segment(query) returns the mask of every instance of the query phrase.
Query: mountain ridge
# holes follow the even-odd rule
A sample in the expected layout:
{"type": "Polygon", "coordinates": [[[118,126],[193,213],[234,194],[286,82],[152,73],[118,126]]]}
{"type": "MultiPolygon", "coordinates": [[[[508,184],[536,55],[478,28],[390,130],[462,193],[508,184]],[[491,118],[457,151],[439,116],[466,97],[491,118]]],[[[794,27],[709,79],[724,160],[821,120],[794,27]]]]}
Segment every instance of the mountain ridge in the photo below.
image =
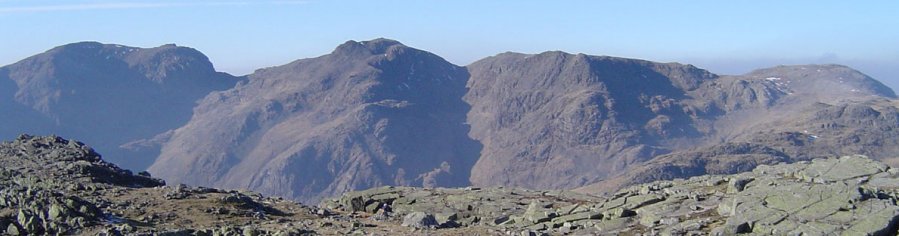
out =
{"type": "MultiPolygon", "coordinates": [[[[195,49],[166,45],[149,49],[85,42],[62,46],[0,69],[0,109],[16,111],[0,115],[13,127],[0,127],[0,132],[15,133],[18,126],[43,127],[49,131],[58,126],[99,131],[131,121],[178,117],[165,124],[124,138],[88,137],[117,163],[127,156],[154,162],[150,172],[167,180],[220,187],[250,189],[309,202],[349,191],[385,185],[435,186],[513,186],[546,189],[580,189],[591,192],[613,192],[624,185],[710,173],[725,174],[748,170],[758,165],[862,153],[879,160],[899,163],[899,159],[890,156],[897,136],[895,91],[861,72],[841,65],[799,65],[764,68],[741,75],[718,75],[692,65],[551,51],[536,54],[500,53],[461,68],[429,52],[409,47],[395,40],[381,38],[367,41],[346,41],[328,54],[259,70],[240,78],[217,72],[207,57],[195,49]],[[176,107],[178,111],[135,106],[127,99],[111,99],[120,107],[130,107],[138,118],[115,120],[83,117],[81,113],[59,113],[57,109],[91,102],[68,99],[67,89],[57,89],[52,81],[76,81],[91,76],[96,74],[104,86],[122,88],[121,97],[143,97],[154,102],[172,97],[164,94],[180,94],[161,107],[176,107]],[[40,59],[51,54],[69,56],[64,60],[40,59]],[[22,93],[19,84],[36,92],[22,93]],[[219,78],[228,83],[205,83],[219,78]]],[[[74,89],[79,94],[117,94],[88,86],[74,89]]]]}

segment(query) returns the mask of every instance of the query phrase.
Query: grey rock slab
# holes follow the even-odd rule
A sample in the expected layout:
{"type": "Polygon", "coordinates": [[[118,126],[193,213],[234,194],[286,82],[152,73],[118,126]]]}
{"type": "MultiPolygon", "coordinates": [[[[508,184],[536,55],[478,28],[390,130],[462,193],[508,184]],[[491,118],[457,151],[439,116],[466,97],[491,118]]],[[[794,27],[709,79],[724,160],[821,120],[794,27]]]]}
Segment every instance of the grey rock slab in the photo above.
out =
{"type": "Polygon", "coordinates": [[[637,214],[635,211],[629,209],[623,208],[615,208],[602,212],[603,219],[604,218],[611,219],[628,217],[633,216],[637,214]]]}
{"type": "Polygon", "coordinates": [[[626,202],[623,207],[627,209],[636,209],[648,205],[660,202],[665,200],[664,196],[657,194],[648,194],[644,195],[639,195],[635,196],[627,197],[625,201],[626,202]]]}
{"type": "Polygon", "coordinates": [[[414,212],[407,215],[403,218],[402,226],[416,228],[433,228],[439,226],[434,216],[423,212],[414,212]]]}
{"type": "Polygon", "coordinates": [[[628,218],[617,218],[613,219],[604,220],[605,219],[594,225],[595,228],[603,232],[612,232],[624,229],[631,225],[631,220],[628,218]]]}
{"type": "Polygon", "coordinates": [[[547,212],[542,209],[544,208],[540,206],[541,204],[535,200],[531,202],[525,211],[523,217],[525,219],[532,223],[540,223],[548,221],[551,219],[551,215],[547,212]]]}
{"type": "Polygon", "coordinates": [[[458,223],[456,222],[459,218],[457,213],[453,212],[444,212],[442,213],[438,213],[435,215],[435,219],[438,225],[443,228],[454,227],[458,226],[458,223]]]}
{"type": "Polygon", "coordinates": [[[888,232],[888,230],[896,228],[899,218],[899,206],[896,206],[892,201],[867,201],[859,205],[859,209],[866,213],[865,214],[856,216],[857,220],[852,222],[850,227],[843,232],[843,235],[883,235],[896,232],[888,232]]]}
{"type": "Polygon", "coordinates": [[[738,192],[743,191],[747,184],[748,184],[754,180],[755,179],[751,177],[747,177],[739,176],[737,177],[732,178],[728,181],[728,185],[727,192],[730,193],[734,193],[738,192]]]}
{"type": "Polygon", "coordinates": [[[596,212],[580,212],[582,213],[577,213],[573,214],[560,216],[552,219],[551,222],[558,224],[575,221],[589,219],[601,219],[603,216],[603,214],[596,212]]]}
{"type": "Polygon", "coordinates": [[[816,179],[822,181],[835,181],[846,180],[859,177],[871,175],[886,171],[889,167],[882,163],[870,161],[867,157],[859,156],[845,156],[838,159],[815,159],[810,166],[798,174],[803,180],[811,181],[816,179]]]}

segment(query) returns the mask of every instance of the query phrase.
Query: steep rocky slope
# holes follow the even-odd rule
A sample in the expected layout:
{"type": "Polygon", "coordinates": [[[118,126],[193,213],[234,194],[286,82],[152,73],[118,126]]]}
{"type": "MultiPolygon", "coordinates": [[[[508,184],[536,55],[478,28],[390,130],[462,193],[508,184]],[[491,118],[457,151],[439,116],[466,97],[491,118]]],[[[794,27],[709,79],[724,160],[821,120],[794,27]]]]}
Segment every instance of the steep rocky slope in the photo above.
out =
{"type": "Polygon", "coordinates": [[[468,186],[471,167],[478,157],[479,144],[467,136],[470,127],[464,123],[468,105],[462,101],[468,76],[465,69],[451,64],[436,55],[405,46],[393,40],[380,39],[366,42],[351,41],[339,46],[330,54],[316,58],[299,60],[286,65],[260,70],[249,76],[249,81],[227,91],[214,93],[202,101],[190,122],[175,131],[163,147],[159,160],[149,169],[153,174],[174,182],[252,190],[309,201],[349,191],[385,185],[440,186],[468,186]]]}
{"type": "Polygon", "coordinates": [[[12,138],[21,133],[60,134],[90,142],[109,155],[111,160],[128,168],[142,170],[149,166],[158,154],[158,150],[135,150],[137,146],[125,147],[119,146],[138,140],[151,138],[168,130],[176,128],[186,123],[197,100],[216,90],[223,90],[231,87],[240,79],[224,73],[216,72],[206,56],[194,49],[172,45],[166,45],[154,48],[138,48],[89,42],[84,42],[61,46],[0,68],[0,119],[5,120],[0,127],[0,137],[12,138]]]}
{"type": "Polygon", "coordinates": [[[467,86],[471,89],[464,99],[473,106],[467,120],[472,124],[471,136],[485,145],[482,155],[472,172],[472,183],[479,185],[521,186],[535,188],[570,188],[590,183],[656,156],[685,145],[681,140],[705,135],[707,128],[694,126],[696,117],[704,115],[681,103],[688,98],[686,92],[696,89],[706,81],[713,80],[718,76],[688,65],[655,63],[641,60],[547,52],[535,55],[506,53],[478,61],[467,67],[473,76],[467,86]]]}
{"type": "MultiPolygon", "coordinates": [[[[715,138],[703,145],[663,155],[603,181],[580,188],[580,191],[595,193],[608,193],[624,186],[656,180],[709,174],[732,174],[752,169],[755,165],[797,161],[830,156],[861,154],[895,165],[899,146],[899,109],[893,92],[876,81],[858,72],[842,66],[826,65],[806,65],[804,66],[778,67],[756,71],[747,75],[724,77],[721,81],[744,81],[748,84],[757,83],[765,85],[770,90],[761,90],[766,97],[777,97],[762,109],[737,110],[726,113],[715,120],[715,138]]],[[[703,94],[694,97],[707,98],[710,91],[716,90],[722,86],[710,85],[697,91],[703,94]]]]}
{"type": "Polygon", "coordinates": [[[465,100],[473,105],[467,120],[472,126],[471,136],[485,145],[482,154],[472,171],[472,183],[481,186],[518,186],[541,189],[545,188],[562,189],[591,185],[581,190],[591,192],[610,192],[627,185],[655,180],[694,176],[708,173],[730,174],[748,170],[759,164],[805,160],[837,155],[864,154],[879,159],[894,159],[899,135],[894,92],[879,82],[853,69],[837,65],[815,65],[781,66],[758,70],[741,76],[719,76],[688,65],[554,52],[532,54],[506,53],[480,60],[468,66],[471,75],[465,100]]]}

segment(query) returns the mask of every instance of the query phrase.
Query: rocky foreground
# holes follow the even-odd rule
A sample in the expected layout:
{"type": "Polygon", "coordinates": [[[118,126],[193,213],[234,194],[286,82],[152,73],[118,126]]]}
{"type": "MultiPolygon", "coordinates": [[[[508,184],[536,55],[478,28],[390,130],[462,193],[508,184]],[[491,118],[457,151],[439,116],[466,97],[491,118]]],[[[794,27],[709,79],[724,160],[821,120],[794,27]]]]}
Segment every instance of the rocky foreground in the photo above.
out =
{"type": "Polygon", "coordinates": [[[756,167],[752,172],[723,176],[701,176],[685,180],[663,181],[629,187],[607,197],[600,197],[564,191],[541,191],[506,188],[464,188],[460,189],[387,187],[347,193],[339,198],[322,201],[319,207],[302,205],[285,199],[264,197],[257,193],[182,186],[170,186],[146,173],[134,174],[103,161],[98,154],[84,144],[55,137],[35,137],[24,135],[13,141],[0,144],[0,232],[9,235],[72,234],[95,235],[395,235],[403,234],[420,235],[564,235],[730,235],[738,233],[788,235],[818,235],[831,234],[854,235],[893,235],[897,233],[899,171],[862,156],[850,156],[789,164],[756,167]]]}
{"type": "Polygon", "coordinates": [[[746,233],[768,235],[896,235],[899,208],[896,204],[899,171],[860,155],[771,166],[759,166],[754,171],[735,175],[722,176],[706,175],[685,180],[663,181],[629,187],[608,198],[594,197],[567,192],[508,189],[447,189],[383,188],[345,194],[341,199],[323,202],[323,206],[349,211],[375,212],[376,206],[384,203],[391,204],[395,214],[408,216],[402,222],[407,225],[443,228],[475,226],[487,226],[499,232],[510,234],[533,235],[538,234],[615,235],[727,235],[746,233]],[[433,219],[409,222],[412,217],[422,217],[433,219]]]}

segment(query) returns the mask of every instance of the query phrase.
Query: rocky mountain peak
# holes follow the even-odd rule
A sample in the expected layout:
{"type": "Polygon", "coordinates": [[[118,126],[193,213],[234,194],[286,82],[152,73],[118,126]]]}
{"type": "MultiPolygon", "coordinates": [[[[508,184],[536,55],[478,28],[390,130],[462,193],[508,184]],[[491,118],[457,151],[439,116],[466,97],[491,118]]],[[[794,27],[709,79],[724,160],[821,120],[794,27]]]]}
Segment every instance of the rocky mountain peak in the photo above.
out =
{"type": "Polygon", "coordinates": [[[464,120],[468,106],[462,99],[468,77],[467,71],[433,54],[405,46],[393,40],[377,39],[363,42],[351,41],[337,47],[333,53],[315,58],[303,59],[281,66],[261,70],[249,76],[249,81],[230,90],[211,95],[200,104],[192,120],[175,132],[163,147],[159,160],[148,170],[173,182],[255,189],[267,193],[311,201],[336,193],[386,184],[422,186],[468,186],[468,174],[477,156],[478,144],[467,137],[468,128],[464,120]],[[206,132],[218,132],[211,144],[206,132]],[[248,178],[245,173],[275,173],[270,175],[255,175],[248,178]]]}
{"type": "Polygon", "coordinates": [[[775,85],[775,87],[788,93],[816,94],[820,96],[878,96],[892,98],[896,98],[895,92],[891,89],[880,82],[854,69],[843,65],[829,64],[820,65],[811,64],[807,65],[784,65],[768,68],[755,70],[745,75],[754,79],[764,80],[775,85]]]}
{"type": "MultiPolygon", "coordinates": [[[[121,77],[129,76],[120,70],[136,70],[143,74],[144,79],[162,84],[166,83],[202,80],[201,77],[221,77],[215,70],[209,59],[202,53],[192,48],[176,46],[172,44],[151,48],[139,48],[113,44],[103,44],[96,42],[78,42],[57,47],[9,66],[11,68],[22,74],[36,74],[43,73],[51,75],[60,75],[80,80],[93,79],[90,75],[84,74],[100,71],[108,73],[117,73],[121,77]]],[[[50,76],[30,76],[26,77],[14,76],[20,84],[27,84],[34,80],[40,80],[54,78],[50,76]]],[[[229,83],[226,81],[219,81],[223,83],[229,83]]]]}
{"type": "Polygon", "coordinates": [[[54,48],[48,51],[50,52],[59,52],[70,51],[68,52],[83,50],[81,51],[93,50],[97,50],[102,48],[105,46],[102,43],[93,41],[85,41],[79,42],[63,45],[54,48]]]}
{"type": "Polygon", "coordinates": [[[644,60],[604,56],[593,56],[580,53],[574,54],[561,51],[549,51],[536,54],[526,54],[511,52],[502,53],[476,62],[468,67],[479,70],[485,66],[489,66],[493,72],[501,72],[515,66],[528,65],[532,68],[527,72],[545,73],[556,67],[561,70],[578,71],[579,75],[573,74],[565,74],[565,76],[559,76],[559,83],[611,83],[615,80],[654,84],[656,87],[670,85],[686,91],[694,90],[703,82],[717,78],[717,75],[691,65],[685,65],[677,63],[658,63],[644,60]]]}
{"type": "Polygon", "coordinates": [[[350,40],[340,45],[334,50],[332,54],[341,55],[379,55],[386,54],[394,48],[405,48],[406,46],[399,42],[391,39],[378,38],[373,40],[365,41],[358,41],[350,40]]]}
{"type": "MultiPolygon", "coordinates": [[[[0,129],[0,136],[11,137],[20,133],[53,134],[65,135],[94,143],[113,160],[118,161],[125,156],[119,146],[140,139],[149,138],[178,126],[188,119],[196,101],[214,91],[232,87],[240,78],[216,71],[207,57],[195,49],[175,46],[163,46],[152,48],[140,48],[93,42],[80,42],[57,47],[7,66],[0,67],[0,83],[3,87],[0,91],[0,106],[9,108],[0,117],[16,126],[16,130],[0,129]],[[6,86],[10,82],[15,85],[6,86]]],[[[146,157],[122,163],[129,168],[144,169],[154,157],[146,157]]]]}
{"type": "Polygon", "coordinates": [[[389,48],[396,47],[407,47],[400,42],[395,40],[382,38],[375,39],[361,42],[361,44],[366,46],[373,54],[381,54],[385,53],[391,49],[389,48]]]}
{"type": "Polygon", "coordinates": [[[145,49],[128,49],[130,54],[123,60],[131,66],[138,69],[146,75],[148,79],[160,83],[172,83],[172,80],[196,80],[196,78],[206,76],[213,76],[217,73],[209,59],[203,54],[195,49],[186,47],[182,47],[171,45],[166,45],[160,47],[145,49]]]}
{"type": "Polygon", "coordinates": [[[473,106],[467,120],[473,125],[471,136],[485,144],[482,157],[474,168],[472,181],[482,185],[510,185],[537,188],[557,188],[591,181],[624,168],[628,163],[637,162],[666,151],[662,140],[691,137],[701,132],[687,124],[692,123],[689,111],[681,101],[688,98],[688,91],[698,88],[700,84],[716,79],[716,75],[692,66],[670,63],[665,64],[633,59],[599,56],[552,51],[533,55],[513,53],[505,53],[478,61],[468,66],[471,77],[468,84],[469,90],[464,99],[473,106]],[[557,173],[588,173],[576,177],[562,174],[567,180],[559,181],[557,173]],[[522,172],[522,176],[508,175],[522,172]]]}

